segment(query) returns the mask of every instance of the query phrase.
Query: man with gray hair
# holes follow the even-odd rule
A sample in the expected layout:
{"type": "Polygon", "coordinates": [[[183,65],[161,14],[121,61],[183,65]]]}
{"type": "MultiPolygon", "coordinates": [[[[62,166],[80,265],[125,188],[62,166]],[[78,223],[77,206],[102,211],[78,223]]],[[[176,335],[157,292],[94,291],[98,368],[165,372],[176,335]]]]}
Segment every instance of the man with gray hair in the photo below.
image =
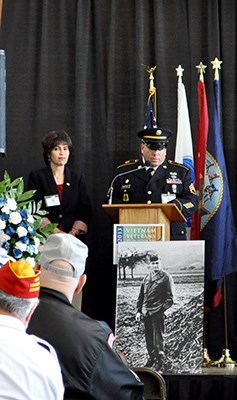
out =
{"type": "Polygon", "coordinates": [[[124,400],[143,400],[143,385],[139,379],[120,358],[112,348],[114,337],[113,333],[107,324],[90,318],[72,305],[72,299],[74,295],[79,293],[86,281],[85,264],[88,253],[88,247],[78,239],[70,234],[64,233],[57,233],[49,236],[46,242],[42,247],[42,251],[40,259],[41,273],[40,303],[28,326],[28,332],[38,335],[53,345],[58,355],[62,370],[65,387],[65,399],[69,399],[124,400]]]}
{"type": "Polygon", "coordinates": [[[49,343],[32,335],[26,334],[26,328],[34,311],[38,304],[38,300],[40,285],[40,272],[34,270],[30,264],[23,260],[13,261],[9,261],[0,268],[0,399],[23,400],[58,400],[63,399],[64,389],[61,372],[55,351],[49,343]]]}

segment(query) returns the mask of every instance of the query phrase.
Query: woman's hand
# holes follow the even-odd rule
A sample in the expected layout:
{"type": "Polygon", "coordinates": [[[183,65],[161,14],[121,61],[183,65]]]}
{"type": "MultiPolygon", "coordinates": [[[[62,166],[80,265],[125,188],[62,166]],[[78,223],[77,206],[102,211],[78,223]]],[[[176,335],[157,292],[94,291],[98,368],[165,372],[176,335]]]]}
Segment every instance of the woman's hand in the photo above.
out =
{"type": "Polygon", "coordinates": [[[86,234],[88,229],[87,225],[82,221],[76,220],[78,221],[75,221],[70,231],[68,232],[74,236],[83,235],[81,234],[86,234]]]}

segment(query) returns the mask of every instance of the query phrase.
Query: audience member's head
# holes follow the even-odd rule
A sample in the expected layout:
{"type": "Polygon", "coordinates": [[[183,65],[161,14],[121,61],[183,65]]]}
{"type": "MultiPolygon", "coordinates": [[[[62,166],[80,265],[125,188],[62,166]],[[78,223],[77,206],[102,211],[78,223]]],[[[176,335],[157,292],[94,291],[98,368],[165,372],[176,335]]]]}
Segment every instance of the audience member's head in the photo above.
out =
{"type": "Polygon", "coordinates": [[[0,314],[12,315],[18,318],[27,324],[34,310],[38,303],[39,292],[40,288],[40,271],[37,271],[32,268],[31,264],[23,260],[17,261],[9,261],[0,268],[0,314]]]}
{"type": "Polygon", "coordinates": [[[41,248],[40,264],[41,268],[41,286],[57,290],[65,294],[71,302],[74,294],[78,294],[86,282],[86,275],[84,275],[86,259],[88,255],[88,248],[84,243],[72,235],[65,233],[58,233],[56,234],[51,234],[46,241],[46,242],[41,248]]]}

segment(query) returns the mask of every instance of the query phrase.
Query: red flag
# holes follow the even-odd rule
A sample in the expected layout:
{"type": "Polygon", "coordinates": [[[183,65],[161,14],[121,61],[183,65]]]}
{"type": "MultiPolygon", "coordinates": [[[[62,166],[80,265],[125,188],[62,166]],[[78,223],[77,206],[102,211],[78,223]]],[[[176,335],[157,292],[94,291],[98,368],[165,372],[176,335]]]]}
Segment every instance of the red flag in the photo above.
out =
{"type": "Polygon", "coordinates": [[[194,213],[192,218],[191,233],[191,240],[200,240],[200,233],[201,217],[205,212],[202,201],[202,196],[204,187],[205,165],[206,151],[207,147],[208,129],[209,121],[208,112],[208,108],[206,94],[205,83],[201,80],[199,80],[198,85],[198,99],[199,109],[198,128],[196,148],[195,167],[195,185],[196,189],[200,195],[199,208],[198,212],[194,213]]]}

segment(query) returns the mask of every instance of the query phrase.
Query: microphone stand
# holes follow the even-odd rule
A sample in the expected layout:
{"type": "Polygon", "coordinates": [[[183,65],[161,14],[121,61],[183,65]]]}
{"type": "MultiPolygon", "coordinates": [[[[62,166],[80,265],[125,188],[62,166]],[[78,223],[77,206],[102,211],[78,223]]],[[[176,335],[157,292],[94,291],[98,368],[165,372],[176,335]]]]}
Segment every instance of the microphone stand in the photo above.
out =
{"type": "Polygon", "coordinates": [[[112,198],[114,189],[113,185],[117,178],[122,176],[128,174],[144,169],[149,166],[150,166],[150,164],[147,160],[144,165],[139,168],[139,167],[135,169],[130,170],[119,174],[114,177],[111,183],[109,191],[109,199],[108,204],[111,205],[112,203],[112,198]]]}

